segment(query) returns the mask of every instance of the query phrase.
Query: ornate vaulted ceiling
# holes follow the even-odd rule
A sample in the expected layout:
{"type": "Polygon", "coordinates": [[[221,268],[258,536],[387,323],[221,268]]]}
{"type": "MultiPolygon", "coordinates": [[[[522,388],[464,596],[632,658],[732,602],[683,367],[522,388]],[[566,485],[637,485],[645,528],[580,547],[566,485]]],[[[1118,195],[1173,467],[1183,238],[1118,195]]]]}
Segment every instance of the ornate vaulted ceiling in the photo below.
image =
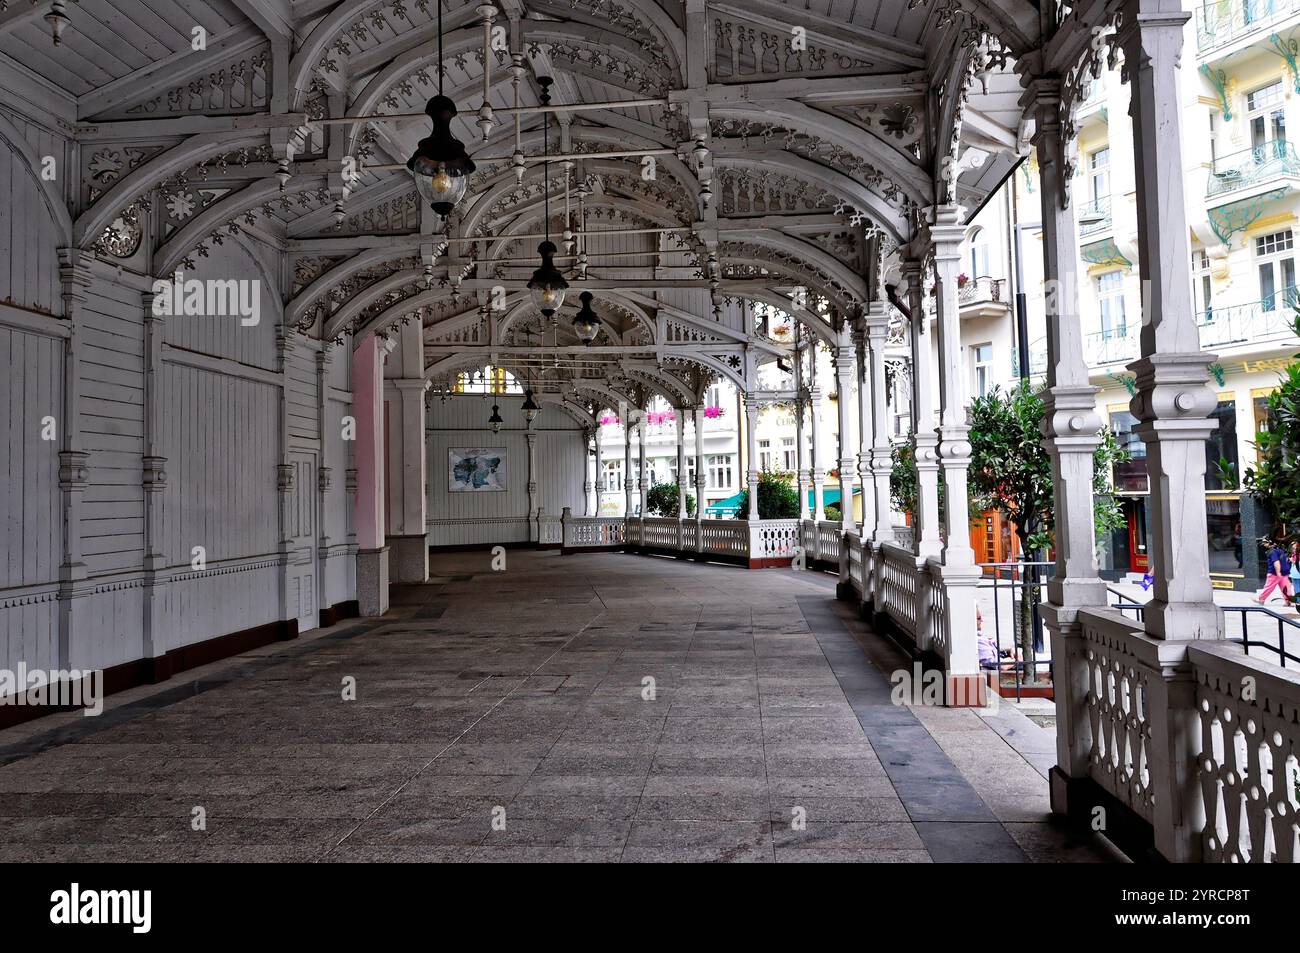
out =
{"type": "Polygon", "coordinates": [[[788,309],[824,340],[879,292],[881,277],[930,204],[981,205],[1026,151],[1015,59],[1038,45],[1039,10],[1024,0],[498,0],[486,35],[481,0],[444,0],[443,85],[461,110],[452,127],[478,164],[467,195],[445,224],[420,202],[403,164],[430,126],[420,112],[439,84],[437,0],[87,0],[59,5],[68,19],[59,46],[50,42],[50,2],[0,2],[0,54],[56,98],[59,118],[77,137],[78,186],[69,198],[76,242],[152,275],[201,266],[220,243],[250,241],[283,257],[285,319],[302,331],[330,338],[421,318],[432,377],[489,355],[527,377],[541,372],[528,350],[578,347],[569,325],[581,284],[593,291],[603,328],[590,356],[567,360],[562,391],[588,378],[641,383],[659,392],[696,391],[714,374],[744,381],[786,347],[757,333],[755,306],[788,309]],[[558,328],[540,320],[523,289],[547,228],[559,240],[567,228],[585,233],[559,261],[574,285],[558,328]],[[542,155],[544,120],[538,106],[541,77],[552,77],[551,103],[584,108],[551,112],[549,150],[571,161],[532,162],[517,179],[511,154],[542,155]],[[477,120],[485,100],[495,113],[486,135],[477,120]]]}

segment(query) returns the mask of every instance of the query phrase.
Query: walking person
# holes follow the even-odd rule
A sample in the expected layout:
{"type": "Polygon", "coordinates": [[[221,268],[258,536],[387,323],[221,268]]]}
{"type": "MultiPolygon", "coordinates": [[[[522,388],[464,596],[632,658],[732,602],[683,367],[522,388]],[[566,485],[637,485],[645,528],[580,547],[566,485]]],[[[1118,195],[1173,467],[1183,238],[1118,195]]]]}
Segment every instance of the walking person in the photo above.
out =
{"type": "Polygon", "coordinates": [[[1289,577],[1292,591],[1291,600],[1293,608],[1298,608],[1297,604],[1300,600],[1300,539],[1292,541],[1289,551],[1290,568],[1289,577]]]}
{"type": "Polygon", "coordinates": [[[1291,562],[1285,550],[1278,544],[1266,539],[1263,544],[1269,547],[1266,557],[1266,576],[1265,585],[1257,599],[1259,604],[1264,605],[1275,589],[1280,589],[1285,603],[1289,604],[1294,594],[1290,580],[1291,562]]]}

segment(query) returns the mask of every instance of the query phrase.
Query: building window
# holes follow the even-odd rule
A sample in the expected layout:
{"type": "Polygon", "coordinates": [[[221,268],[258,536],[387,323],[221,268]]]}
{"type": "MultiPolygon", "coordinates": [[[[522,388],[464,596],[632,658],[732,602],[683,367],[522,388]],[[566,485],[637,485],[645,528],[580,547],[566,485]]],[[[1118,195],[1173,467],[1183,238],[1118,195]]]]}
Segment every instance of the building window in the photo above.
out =
{"type": "Polygon", "coordinates": [[[970,247],[970,278],[976,278],[990,275],[990,253],[986,230],[981,228],[975,230],[972,234],[969,241],[970,247]]]}
{"type": "Polygon", "coordinates": [[[1254,161],[1258,163],[1267,161],[1277,155],[1284,155],[1286,138],[1285,113],[1283,101],[1283,85],[1281,80],[1247,94],[1246,99],[1254,161]]]}
{"type": "Polygon", "coordinates": [[[708,457],[707,486],[711,489],[729,489],[733,485],[732,476],[732,455],[713,455],[708,457]]]}
{"type": "Polygon", "coordinates": [[[1090,153],[1088,157],[1088,169],[1091,197],[1094,202],[1109,198],[1111,191],[1109,172],[1109,147],[1103,147],[1090,153]]]}
{"type": "Polygon", "coordinates": [[[993,358],[993,347],[991,343],[986,343],[973,346],[971,350],[973,362],[973,391],[975,397],[985,397],[992,388],[993,372],[992,364],[993,358]]]}
{"type": "Polygon", "coordinates": [[[606,462],[604,470],[604,489],[607,491],[617,491],[623,489],[623,461],[619,460],[612,460],[606,462]]]}
{"type": "MultiPolygon", "coordinates": [[[[1272,390],[1266,388],[1252,391],[1252,400],[1255,432],[1257,437],[1263,433],[1268,433],[1271,417],[1269,406],[1269,396],[1272,390]]],[[[1256,462],[1260,461],[1262,457],[1256,440],[1256,462]]]]}
{"type": "Polygon", "coordinates": [[[1255,248],[1261,307],[1264,312],[1271,312],[1280,307],[1290,308],[1296,301],[1295,288],[1296,278],[1292,231],[1288,229],[1255,238],[1255,248]]]}
{"type": "Polygon", "coordinates": [[[795,447],[795,439],[792,437],[782,438],[782,449],[783,469],[788,472],[794,472],[797,468],[797,457],[795,447]]]}
{"type": "Polygon", "coordinates": [[[1220,400],[1210,418],[1219,425],[1206,440],[1206,490],[1236,489],[1241,483],[1238,471],[1238,445],[1236,427],[1236,400],[1220,400]]]}
{"type": "Polygon", "coordinates": [[[1145,444],[1137,434],[1132,431],[1137,422],[1137,418],[1127,410],[1113,410],[1110,415],[1110,427],[1120,447],[1128,451],[1130,459],[1122,463],[1114,463],[1112,476],[1114,489],[1117,493],[1148,493],[1149,483],[1145,462],[1146,456],[1145,444]]]}
{"type": "Polygon", "coordinates": [[[1208,253],[1204,250],[1199,250],[1192,253],[1193,287],[1195,305],[1202,324],[1208,324],[1213,321],[1212,290],[1212,281],[1208,253]]]}
{"type": "Polygon", "coordinates": [[[759,470],[772,470],[772,460],[771,441],[767,439],[758,440],[759,462],[759,470]]]}
{"type": "Polygon", "coordinates": [[[1106,339],[1126,337],[1126,317],[1124,301],[1124,277],[1122,271],[1112,271],[1097,276],[1095,280],[1100,311],[1102,336],[1106,339]]]}

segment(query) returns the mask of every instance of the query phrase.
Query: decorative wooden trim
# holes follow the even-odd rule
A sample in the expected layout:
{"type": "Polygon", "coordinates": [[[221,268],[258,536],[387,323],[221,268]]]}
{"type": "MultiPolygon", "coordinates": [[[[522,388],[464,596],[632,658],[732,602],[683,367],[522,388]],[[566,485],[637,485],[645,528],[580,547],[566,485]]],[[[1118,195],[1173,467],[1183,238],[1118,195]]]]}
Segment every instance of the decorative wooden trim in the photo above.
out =
{"type": "Polygon", "coordinates": [[[286,385],[286,376],[276,371],[252,366],[227,358],[215,357],[187,350],[164,342],[161,346],[163,361],[234,377],[241,378],[281,388],[286,385]]]}

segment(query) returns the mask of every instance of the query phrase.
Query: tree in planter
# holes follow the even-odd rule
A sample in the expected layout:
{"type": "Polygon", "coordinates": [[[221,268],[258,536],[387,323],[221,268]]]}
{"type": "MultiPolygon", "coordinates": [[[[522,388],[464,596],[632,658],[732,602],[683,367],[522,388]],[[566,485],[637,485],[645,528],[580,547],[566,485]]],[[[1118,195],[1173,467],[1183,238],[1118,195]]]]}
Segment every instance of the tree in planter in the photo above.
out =
{"type": "MultiPolygon", "coordinates": [[[[799,500],[797,491],[791,484],[791,478],[789,474],[765,470],[759,474],[758,491],[758,510],[760,519],[797,519],[799,515],[799,500]]],[[[739,507],[735,519],[748,519],[748,490],[741,492],[739,507]]]]}
{"type": "MultiPolygon", "coordinates": [[[[659,483],[654,485],[647,491],[646,500],[646,507],[648,515],[666,517],[676,517],[678,513],[679,487],[677,483],[659,483]]],[[[696,507],[694,495],[688,491],[686,495],[686,509],[688,517],[694,517],[696,507]]]]}
{"type": "MultiPolygon", "coordinates": [[[[1258,465],[1247,469],[1244,482],[1247,490],[1272,516],[1274,535],[1296,534],[1300,526],[1300,409],[1300,363],[1293,363],[1282,372],[1279,387],[1268,396],[1267,428],[1257,434],[1255,444],[1258,451],[1258,465]]],[[[1296,305],[1293,326],[1295,333],[1300,337],[1300,305],[1296,305]]]]}
{"type": "MultiPolygon", "coordinates": [[[[969,477],[972,500],[981,510],[996,509],[1012,523],[1026,560],[1038,562],[1053,542],[1055,508],[1051,458],[1042,445],[1040,426],[1045,411],[1040,392],[1021,384],[1008,393],[997,388],[972,402],[970,439],[972,454],[969,477]]],[[[1126,461],[1129,453],[1119,446],[1108,427],[1097,432],[1102,442],[1094,453],[1094,525],[1098,538],[1125,524],[1120,506],[1109,492],[1108,476],[1114,464],[1126,461]]],[[[1034,658],[1032,627],[1033,609],[1039,598],[1038,585],[1027,585],[1021,603],[1020,634],[1022,659],[1031,664],[1034,658]]]]}
{"type": "Polygon", "coordinates": [[[842,521],[842,513],[839,507],[833,503],[824,507],[825,520],[829,522],[838,523],[842,521]]]}

